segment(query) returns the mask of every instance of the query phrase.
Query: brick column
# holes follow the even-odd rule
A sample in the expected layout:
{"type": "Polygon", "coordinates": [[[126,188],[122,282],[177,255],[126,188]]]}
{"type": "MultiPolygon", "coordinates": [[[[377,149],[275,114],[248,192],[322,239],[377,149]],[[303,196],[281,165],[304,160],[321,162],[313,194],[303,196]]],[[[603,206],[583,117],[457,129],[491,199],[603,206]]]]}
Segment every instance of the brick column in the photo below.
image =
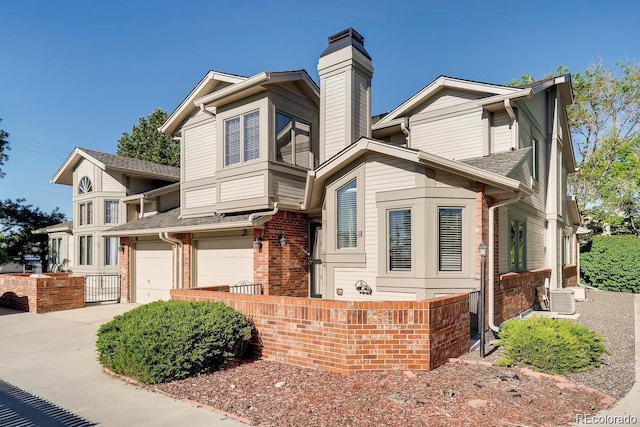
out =
{"type": "Polygon", "coordinates": [[[120,245],[123,245],[124,250],[119,250],[119,268],[121,279],[121,302],[126,303],[130,302],[130,237],[120,237],[120,245]]]}
{"type": "Polygon", "coordinates": [[[263,230],[254,229],[254,241],[261,235],[263,239],[261,251],[254,248],[254,283],[261,283],[264,287],[265,294],[270,295],[307,297],[309,293],[308,244],[308,220],[306,215],[298,212],[279,211],[266,225],[263,230]],[[285,247],[281,247],[280,239],[283,234],[287,242],[285,247]]]}
{"type": "Polygon", "coordinates": [[[191,267],[192,245],[192,234],[186,233],[178,236],[183,242],[183,249],[182,247],[183,255],[183,271],[182,269],[183,277],[183,288],[191,288],[191,267]]]}

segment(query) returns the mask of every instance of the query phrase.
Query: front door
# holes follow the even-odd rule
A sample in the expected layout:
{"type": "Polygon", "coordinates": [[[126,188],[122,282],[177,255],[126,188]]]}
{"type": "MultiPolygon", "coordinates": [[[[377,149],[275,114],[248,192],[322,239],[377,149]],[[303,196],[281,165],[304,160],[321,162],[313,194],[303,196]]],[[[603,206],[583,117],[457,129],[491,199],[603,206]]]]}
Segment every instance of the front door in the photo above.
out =
{"type": "Polygon", "coordinates": [[[323,267],[321,259],[321,254],[323,245],[322,238],[322,225],[318,223],[312,223],[310,226],[310,255],[309,259],[310,279],[310,296],[314,298],[322,298],[324,286],[324,280],[323,267]]]}

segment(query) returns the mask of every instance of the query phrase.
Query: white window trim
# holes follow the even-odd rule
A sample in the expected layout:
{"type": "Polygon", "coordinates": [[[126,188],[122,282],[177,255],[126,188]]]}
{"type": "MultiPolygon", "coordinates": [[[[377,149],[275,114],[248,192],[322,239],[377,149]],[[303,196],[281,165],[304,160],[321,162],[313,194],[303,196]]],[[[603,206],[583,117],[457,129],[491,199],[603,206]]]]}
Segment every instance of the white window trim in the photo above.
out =
{"type": "Polygon", "coordinates": [[[385,230],[385,243],[384,250],[386,274],[389,275],[409,275],[413,276],[415,274],[416,264],[416,219],[415,215],[416,211],[413,206],[400,206],[396,207],[385,208],[384,212],[385,230]],[[390,239],[390,231],[389,214],[393,211],[406,211],[407,209],[410,213],[411,225],[410,231],[411,245],[411,267],[406,270],[395,270],[391,269],[390,239]]]}
{"type": "Polygon", "coordinates": [[[88,226],[93,225],[94,217],[93,200],[88,200],[90,201],[78,202],[78,226],[88,226]],[[84,214],[82,213],[84,208],[84,214]]]}
{"type": "Polygon", "coordinates": [[[94,241],[94,236],[91,234],[82,235],[78,236],[78,266],[93,266],[94,264],[93,260],[94,254],[94,247],[93,249],[94,241]],[[84,263],[82,263],[83,254],[82,253],[82,247],[81,242],[84,237],[84,263]],[[88,244],[88,237],[92,238],[91,239],[91,244],[88,244]]]}
{"type": "Polygon", "coordinates": [[[93,191],[93,185],[91,180],[88,176],[84,176],[78,181],[77,194],[80,195],[87,194],[93,191]]]}
{"type": "Polygon", "coordinates": [[[222,146],[223,150],[222,163],[224,168],[232,168],[260,161],[263,155],[262,151],[262,114],[259,107],[251,110],[225,118],[222,122],[222,146]],[[258,157],[250,160],[245,160],[245,133],[244,129],[245,117],[254,113],[258,113],[258,157]],[[239,161],[231,164],[227,164],[227,142],[226,125],[228,121],[239,119],[240,136],[239,143],[239,161]]]}

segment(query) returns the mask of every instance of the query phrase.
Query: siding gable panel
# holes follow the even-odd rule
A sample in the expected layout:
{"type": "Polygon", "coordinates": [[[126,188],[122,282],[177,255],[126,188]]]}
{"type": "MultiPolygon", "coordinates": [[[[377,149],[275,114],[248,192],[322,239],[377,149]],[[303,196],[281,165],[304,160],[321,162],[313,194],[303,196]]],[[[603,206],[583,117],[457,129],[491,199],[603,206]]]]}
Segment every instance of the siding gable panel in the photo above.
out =
{"type": "Polygon", "coordinates": [[[215,175],[216,155],[216,125],[214,120],[184,131],[184,180],[187,182],[215,175]]]}

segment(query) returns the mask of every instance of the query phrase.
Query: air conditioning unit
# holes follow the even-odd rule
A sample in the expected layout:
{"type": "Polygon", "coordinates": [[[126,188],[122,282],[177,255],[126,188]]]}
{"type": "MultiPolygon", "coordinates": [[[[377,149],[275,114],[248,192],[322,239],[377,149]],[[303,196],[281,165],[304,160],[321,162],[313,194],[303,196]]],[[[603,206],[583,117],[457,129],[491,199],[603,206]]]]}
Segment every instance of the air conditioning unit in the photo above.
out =
{"type": "Polygon", "coordinates": [[[559,314],[563,314],[570,315],[575,314],[575,304],[574,291],[569,289],[555,289],[550,291],[550,298],[551,302],[550,311],[555,312],[559,314]]]}

